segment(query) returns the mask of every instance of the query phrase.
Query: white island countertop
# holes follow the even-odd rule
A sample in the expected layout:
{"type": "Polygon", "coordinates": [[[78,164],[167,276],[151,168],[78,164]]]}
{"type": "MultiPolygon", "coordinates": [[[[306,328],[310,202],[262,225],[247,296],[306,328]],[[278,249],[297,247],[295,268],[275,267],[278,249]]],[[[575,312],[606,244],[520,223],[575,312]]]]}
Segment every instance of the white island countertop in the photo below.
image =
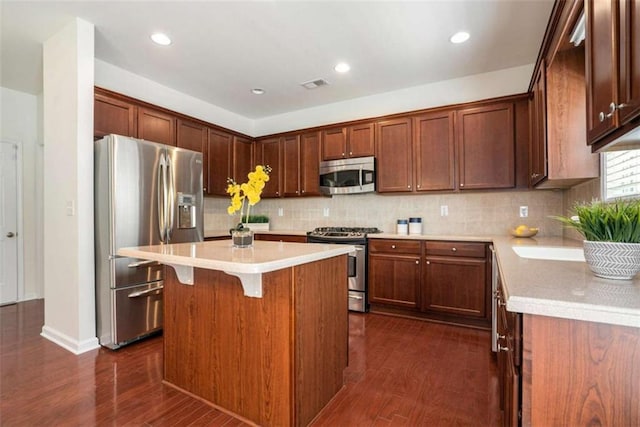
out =
{"type": "Polygon", "coordinates": [[[640,274],[632,280],[616,280],[597,278],[584,261],[565,261],[525,258],[516,254],[513,247],[539,246],[544,247],[582,248],[582,242],[574,240],[558,238],[526,238],[494,237],[493,241],[497,256],[508,311],[523,313],[636,327],[640,327],[640,274]]]}
{"type": "Polygon", "coordinates": [[[261,284],[261,275],[265,273],[346,254],[356,249],[351,245],[312,244],[264,241],[254,241],[252,248],[233,248],[231,240],[220,240],[203,242],[168,244],[149,246],[122,248],[117,251],[118,255],[147,260],[156,261],[173,267],[182,283],[193,284],[193,268],[199,268],[217,270],[239,277],[243,284],[246,296],[261,297],[262,293],[261,284]]]}

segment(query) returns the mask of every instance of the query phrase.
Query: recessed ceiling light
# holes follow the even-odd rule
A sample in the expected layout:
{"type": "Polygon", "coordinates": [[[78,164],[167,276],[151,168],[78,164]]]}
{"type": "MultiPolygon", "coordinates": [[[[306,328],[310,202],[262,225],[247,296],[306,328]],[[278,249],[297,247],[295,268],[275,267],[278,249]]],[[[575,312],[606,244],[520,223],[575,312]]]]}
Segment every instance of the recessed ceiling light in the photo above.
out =
{"type": "Polygon", "coordinates": [[[350,70],[350,66],[346,63],[342,62],[343,63],[338,63],[334,68],[335,71],[341,73],[345,73],[349,71],[350,70]]]}
{"type": "Polygon", "coordinates": [[[261,95],[265,93],[265,90],[261,88],[254,88],[250,90],[252,93],[257,95],[261,95]]]}
{"type": "Polygon", "coordinates": [[[457,44],[462,43],[466,41],[470,38],[470,34],[467,32],[461,31],[456,33],[450,37],[450,41],[455,44],[457,44]]]}
{"type": "Polygon", "coordinates": [[[170,45],[172,41],[171,40],[166,34],[160,33],[155,33],[151,35],[151,39],[156,43],[163,46],[170,45]]]}

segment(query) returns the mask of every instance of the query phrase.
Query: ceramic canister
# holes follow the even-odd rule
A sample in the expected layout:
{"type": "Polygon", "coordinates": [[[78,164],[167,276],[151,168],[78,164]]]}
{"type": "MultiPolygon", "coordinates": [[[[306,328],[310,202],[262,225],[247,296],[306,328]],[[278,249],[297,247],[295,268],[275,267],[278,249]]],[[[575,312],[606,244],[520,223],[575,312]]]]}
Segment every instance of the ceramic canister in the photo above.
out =
{"type": "Polygon", "coordinates": [[[409,234],[414,235],[418,235],[422,234],[422,219],[417,217],[413,217],[409,219],[409,234]]]}
{"type": "Polygon", "coordinates": [[[407,235],[408,233],[408,220],[406,219],[398,219],[397,222],[397,234],[402,235],[407,235]]]}

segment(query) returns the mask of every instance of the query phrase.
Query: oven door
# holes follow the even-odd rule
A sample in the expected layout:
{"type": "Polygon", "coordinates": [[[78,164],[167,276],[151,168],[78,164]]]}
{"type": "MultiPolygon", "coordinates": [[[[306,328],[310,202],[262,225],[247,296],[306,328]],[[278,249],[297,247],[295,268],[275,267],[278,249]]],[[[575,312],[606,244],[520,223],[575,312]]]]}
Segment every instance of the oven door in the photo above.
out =
{"type": "Polygon", "coordinates": [[[348,289],[351,291],[356,291],[365,292],[365,262],[366,258],[365,253],[365,246],[361,245],[354,245],[356,249],[348,254],[348,289]]]}

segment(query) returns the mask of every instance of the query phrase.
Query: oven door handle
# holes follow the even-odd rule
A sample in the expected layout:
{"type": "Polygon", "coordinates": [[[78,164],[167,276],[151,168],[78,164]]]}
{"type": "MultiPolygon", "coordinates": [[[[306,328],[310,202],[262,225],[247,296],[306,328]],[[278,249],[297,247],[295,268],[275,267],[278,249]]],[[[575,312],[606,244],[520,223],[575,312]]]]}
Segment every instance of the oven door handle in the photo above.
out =
{"type": "Polygon", "coordinates": [[[347,298],[352,299],[359,300],[363,300],[364,298],[363,296],[355,295],[349,295],[349,297],[347,298]]]}

